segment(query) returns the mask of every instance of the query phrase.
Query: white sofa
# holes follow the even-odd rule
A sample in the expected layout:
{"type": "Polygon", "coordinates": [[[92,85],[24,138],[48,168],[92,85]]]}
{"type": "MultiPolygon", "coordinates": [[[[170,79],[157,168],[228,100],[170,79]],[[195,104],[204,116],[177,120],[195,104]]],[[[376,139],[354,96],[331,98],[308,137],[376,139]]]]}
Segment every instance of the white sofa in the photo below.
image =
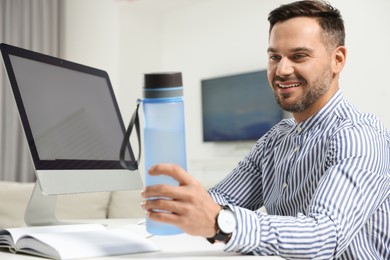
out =
{"type": "MultiPolygon", "coordinates": [[[[58,219],[91,219],[114,218],[140,218],[144,217],[144,213],[140,206],[141,198],[139,189],[132,191],[123,191],[83,194],[61,195],[58,199],[56,214],[58,219]]],[[[35,183],[21,183],[0,181],[0,228],[11,227],[19,227],[24,225],[24,213],[35,183]]]]}

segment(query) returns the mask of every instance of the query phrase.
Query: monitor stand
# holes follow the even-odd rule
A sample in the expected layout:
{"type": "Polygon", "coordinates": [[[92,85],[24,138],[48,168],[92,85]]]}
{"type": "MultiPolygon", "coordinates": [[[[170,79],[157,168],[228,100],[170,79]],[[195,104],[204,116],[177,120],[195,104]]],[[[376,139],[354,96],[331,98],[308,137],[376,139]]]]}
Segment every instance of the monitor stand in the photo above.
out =
{"type": "Polygon", "coordinates": [[[60,225],[69,224],[71,223],[62,222],[58,220],[55,213],[56,211],[57,195],[45,195],[42,191],[41,187],[38,180],[37,180],[34,187],[33,191],[26,209],[24,218],[26,226],[39,226],[56,225],[60,225]]]}

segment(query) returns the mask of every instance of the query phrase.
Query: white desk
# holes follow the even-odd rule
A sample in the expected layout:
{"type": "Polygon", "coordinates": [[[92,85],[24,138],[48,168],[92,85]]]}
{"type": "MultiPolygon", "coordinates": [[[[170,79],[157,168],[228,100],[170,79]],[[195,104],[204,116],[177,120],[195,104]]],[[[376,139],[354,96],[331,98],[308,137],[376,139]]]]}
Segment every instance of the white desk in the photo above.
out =
{"type": "MultiPolygon", "coordinates": [[[[149,238],[153,241],[163,250],[157,252],[137,254],[112,256],[92,258],[87,259],[94,260],[98,259],[103,260],[138,259],[187,259],[201,259],[205,260],[226,257],[230,259],[242,259],[247,258],[254,259],[283,259],[279,257],[246,256],[223,252],[224,244],[211,244],[205,239],[201,237],[195,237],[184,234],[168,236],[156,236],[149,238]]],[[[41,260],[46,258],[44,258],[20,254],[12,254],[5,250],[0,250],[0,260],[41,260]]],[[[131,224],[136,222],[133,220],[129,220],[119,219],[117,220],[99,221],[97,222],[108,224],[109,227],[115,227],[121,225],[131,224]]]]}

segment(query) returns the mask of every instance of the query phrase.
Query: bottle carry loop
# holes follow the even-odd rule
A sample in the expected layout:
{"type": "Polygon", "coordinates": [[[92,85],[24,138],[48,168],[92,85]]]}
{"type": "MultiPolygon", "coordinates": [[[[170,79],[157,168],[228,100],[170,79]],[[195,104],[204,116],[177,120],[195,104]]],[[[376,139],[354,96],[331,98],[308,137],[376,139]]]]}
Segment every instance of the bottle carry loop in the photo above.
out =
{"type": "Polygon", "coordinates": [[[134,111],[128,127],[123,140],[122,143],[120,151],[120,163],[123,168],[126,168],[131,171],[136,170],[137,170],[139,165],[141,154],[141,145],[140,126],[138,112],[140,104],[142,101],[141,99],[137,99],[137,103],[135,111],[134,111]],[[129,139],[133,129],[134,126],[136,131],[137,137],[139,150],[138,151],[138,156],[136,161],[128,163],[126,163],[125,159],[125,155],[126,147],[129,142],[129,139]]]}

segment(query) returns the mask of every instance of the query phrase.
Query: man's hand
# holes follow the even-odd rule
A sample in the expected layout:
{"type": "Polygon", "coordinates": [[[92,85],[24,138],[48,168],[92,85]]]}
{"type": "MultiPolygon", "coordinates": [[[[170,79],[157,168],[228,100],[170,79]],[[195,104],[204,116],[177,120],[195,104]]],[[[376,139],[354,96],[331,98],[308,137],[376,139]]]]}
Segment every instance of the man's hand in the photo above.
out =
{"type": "Polygon", "coordinates": [[[195,178],[192,177],[177,165],[169,164],[158,164],[148,170],[150,175],[155,176],[164,174],[172,177],[179,182],[179,186],[157,185],[147,187],[141,192],[142,197],[147,199],[142,202],[142,206],[147,212],[147,216],[152,220],[176,225],[186,233],[197,236],[210,237],[214,236],[216,232],[215,223],[215,219],[221,208],[209,195],[195,178]],[[147,200],[149,197],[165,197],[173,199],[171,200],[158,199],[156,200],[147,200]],[[152,209],[167,211],[172,213],[152,211],[152,209]]]}

